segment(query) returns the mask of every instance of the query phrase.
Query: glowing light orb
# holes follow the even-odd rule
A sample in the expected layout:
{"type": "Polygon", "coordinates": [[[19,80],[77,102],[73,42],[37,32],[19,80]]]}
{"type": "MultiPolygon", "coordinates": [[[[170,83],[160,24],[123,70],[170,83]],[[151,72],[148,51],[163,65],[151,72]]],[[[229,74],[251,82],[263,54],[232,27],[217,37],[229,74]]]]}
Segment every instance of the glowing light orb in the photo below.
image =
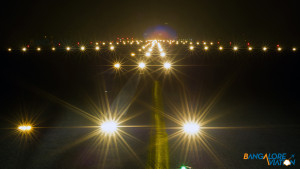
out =
{"type": "Polygon", "coordinates": [[[85,50],[85,47],[83,46],[81,46],[80,50],[83,51],[85,50]]]}
{"type": "Polygon", "coordinates": [[[41,51],[41,48],[39,47],[38,46],[37,51],[41,51]]]}
{"type": "Polygon", "coordinates": [[[204,49],[205,50],[207,51],[209,49],[208,46],[205,46],[204,49]]]}
{"type": "Polygon", "coordinates": [[[51,50],[54,51],[57,49],[54,47],[53,46],[51,50]]]}
{"type": "Polygon", "coordinates": [[[32,128],[32,126],[28,125],[22,125],[18,127],[19,130],[24,131],[30,131],[32,128]]]}
{"type": "Polygon", "coordinates": [[[197,134],[200,130],[200,125],[196,123],[192,122],[191,122],[184,124],[183,129],[186,134],[192,135],[197,134]]]}
{"type": "Polygon", "coordinates": [[[252,47],[248,47],[248,50],[251,51],[254,49],[252,47]]]}
{"type": "Polygon", "coordinates": [[[171,68],[171,64],[169,62],[165,62],[167,63],[164,63],[164,68],[166,69],[170,69],[171,68]]]}
{"type": "Polygon", "coordinates": [[[107,134],[112,134],[116,132],[118,128],[118,124],[114,121],[105,121],[107,122],[103,122],[100,127],[102,132],[106,133],[107,134]]]}
{"type": "Polygon", "coordinates": [[[190,46],[189,48],[190,50],[194,50],[194,46],[190,46]]]}
{"type": "Polygon", "coordinates": [[[296,51],[298,49],[296,48],[292,48],[293,51],[296,51]]]}
{"type": "Polygon", "coordinates": [[[235,51],[239,50],[238,49],[238,47],[236,46],[232,49],[235,51]]]}
{"type": "Polygon", "coordinates": [[[148,51],[151,52],[152,52],[153,49],[151,48],[150,47],[148,51]]]}
{"type": "Polygon", "coordinates": [[[115,63],[114,66],[114,68],[119,69],[121,67],[120,63],[115,63]]]}
{"type": "Polygon", "coordinates": [[[223,50],[223,47],[221,46],[220,45],[219,50],[223,50]]]}
{"type": "Polygon", "coordinates": [[[282,48],[280,47],[277,48],[278,51],[282,51],[282,48]]]}
{"type": "Polygon", "coordinates": [[[161,57],[165,57],[166,55],[167,54],[163,52],[161,53],[160,54],[161,57]]]}
{"type": "Polygon", "coordinates": [[[267,51],[267,47],[263,47],[263,51],[267,51]]]}
{"type": "Polygon", "coordinates": [[[116,48],[114,46],[110,46],[110,50],[114,51],[113,50],[116,48]]]}
{"type": "Polygon", "coordinates": [[[10,48],[8,48],[9,53],[11,51],[13,50],[10,48]]]}
{"type": "Polygon", "coordinates": [[[141,62],[140,62],[138,66],[140,69],[144,69],[146,67],[145,63],[141,62]]]}
{"type": "Polygon", "coordinates": [[[23,50],[21,51],[26,52],[27,49],[25,47],[21,49],[23,50]]]}
{"type": "Polygon", "coordinates": [[[97,46],[95,48],[96,51],[100,50],[100,48],[101,47],[97,46]]]}
{"type": "Polygon", "coordinates": [[[66,47],[66,50],[69,51],[70,51],[71,48],[70,47],[66,47]]]}
{"type": "Polygon", "coordinates": [[[145,55],[146,57],[150,57],[151,55],[148,51],[145,55]]]}
{"type": "Polygon", "coordinates": [[[135,55],[135,53],[131,53],[131,56],[134,57],[135,55]]]}
{"type": "Polygon", "coordinates": [[[291,162],[287,159],[282,163],[286,166],[292,165],[291,164],[291,162]]]}

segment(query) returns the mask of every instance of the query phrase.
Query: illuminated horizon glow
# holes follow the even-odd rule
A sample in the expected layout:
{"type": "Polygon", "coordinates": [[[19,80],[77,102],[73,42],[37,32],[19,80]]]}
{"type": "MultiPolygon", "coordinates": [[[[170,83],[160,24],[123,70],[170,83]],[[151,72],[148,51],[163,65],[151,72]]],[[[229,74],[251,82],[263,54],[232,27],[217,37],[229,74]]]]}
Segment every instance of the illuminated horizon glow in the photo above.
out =
{"type": "Polygon", "coordinates": [[[177,38],[177,34],[175,30],[168,26],[164,25],[157,25],[159,26],[152,27],[146,30],[146,32],[144,34],[144,38],[150,40],[148,39],[152,40],[154,39],[161,40],[166,39],[171,40],[175,40],[177,38]]]}

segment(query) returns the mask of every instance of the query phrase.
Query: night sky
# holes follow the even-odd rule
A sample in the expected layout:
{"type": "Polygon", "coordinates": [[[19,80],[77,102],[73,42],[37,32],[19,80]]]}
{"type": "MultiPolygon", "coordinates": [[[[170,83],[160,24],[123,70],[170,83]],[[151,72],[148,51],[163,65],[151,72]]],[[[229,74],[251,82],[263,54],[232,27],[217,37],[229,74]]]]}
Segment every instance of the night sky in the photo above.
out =
{"type": "MultiPolygon", "coordinates": [[[[209,137],[208,142],[213,152],[206,150],[202,143],[198,145],[198,150],[190,150],[184,155],[187,148],[181,145],[176,149],[176,139],[170,139],[170,169],[177,168],[185,163],[195,169],[226,168],[274,168],[266,165],[266,160],[243,160],[244,153],[280,153],[295,154],[296,165],[287,168],[298,168],[297,156],[299,152],[300,132],[299,124],[300,102],[299,32],[300,28],[297,24],[300,18],[296,1],[240,1],[236,0],[224,1],[58,1],[30,1],[10,1],[0,6],[2,27],[0,45],[0,73],[1,79],[0,90],[0,168],[7,169],[50,169],[55,168],[70,169],[96,168],[135,169],[144,168],[147,160],[151,126],[152,87],[155,80],[161,81],[165,114],[175,117],[181,112],[190,111],[193,115],[208,109],[205,127],[217,127],[205,130],[209,137]],[[197,41],[213,41],[215,45],[205,52],[202,44],[190,52],[188,44],[173,45],[163,44],[167,57],[175,63],[172,73],[167,74],[157,66],[162,64],[157,55],[149,60],[149,69],[142,73],[136,70],[137,59],[144,57],[144,52],[138,53],[139,45],[116,46],[115,51],[110,51],[108,45],[104,46],[97,52],[89,41],[115,41],[118,36],[144,40],[147,31],[158,26],[168,27],[179,38],[197,41]],[[92,115],[99,116],[99,110],[107,110],[106,104],[115,105],[114,101],[123,97],[123,106],[130,105],[124,117],[133,117],[123,125],[143,127],[124,127],[123,131],[135,137],[123,136],[132,150],[119,146],[118,153],[113,145],[105,159],[103,153],[105,146],[99,143],[99,136],[81,140],[95,130],[86,126],[100,125],[78,111],[82,110],[92,115]],[[33,138],[26,140],[16,133],[18,121],[26,116],[35,122],[33,138]],[[45,35],[56,42],[62,42],[62,47],[57,47],[57,51],[51,52],[49,44],[44,44],[45,35]],[[125,68],[121,72],[111,68],[116,60],[121,61],[125,68]],[[25,53],[19,50],[30,42],[36,43],[25,53]],[[76,42],[86,45],[87,49],[83,52],[77,49],[76,42]],[[224,47],[224,51],[218,51],[216,41],[220,41],[224,47]],[[238,51],[234,52],[228,41],[240,47],[238,51]],[[247,50],[246,41],[255,47],[251,52],[247,50]],[[284,48],[281,52],[276,50],[277,43],[284,48]],[[72,45],[71,51],[65,51],[65,45],[72,45]],[[267,52],[261,50],[266,44],[269,48],[267,52]],[[43,47],[41,52],[36,51],[35,46],[43,47]],[[136,52],[136,57],[129,56],[132,51],[136,52]],[[12,48],[12,52],[7,51],[8,46],[12,48]],[[298,47],[294,53],[291,47],[298,47]]],[[[167,133],[171,136],[179,125],[171,118],[165,117],[167,133]]]]}

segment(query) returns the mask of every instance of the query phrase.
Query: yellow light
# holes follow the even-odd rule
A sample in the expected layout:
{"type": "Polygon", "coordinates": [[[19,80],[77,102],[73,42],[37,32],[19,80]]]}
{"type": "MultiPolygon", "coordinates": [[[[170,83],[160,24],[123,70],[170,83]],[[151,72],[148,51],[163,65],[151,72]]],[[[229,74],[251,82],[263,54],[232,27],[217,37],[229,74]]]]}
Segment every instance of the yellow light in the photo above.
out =
{"type": "Polygon", "coordinates": [[[203,42],[204,45],[206,45],[206,42],[203,42]]]}
{"type": "Polygon", "coordinates": [[[142,51],[142,49],[138,49],[138,51],[142,51]]]}
{"type": "Polygon", "coordinates": [[[280,47],[278,47],[277,50],[280,51],[283,49],[280,47]]]}
{"type": "Polygon", "coordinates": [[[134,57],[135,55],[135,53],[131,53],[131,56],[134,57]]]}
{"type": "Polygon", "coordinates": [[[97,42],[94,44],[99,45],[99,43],[97,42]]]}
{"type": "Polygon", "coordinates": [[[9,53],[11,51],[13,50],[10,48],[8,48],[9,53]]]}
{"type": "Polygon", "coordinates": [[[194,46],[190,46],[189,48],[190,50],[194,50],[194,46]]]}
{"type": "Polygon", "coordinates": [[[115,63],[114,66],[114,68],[119,69],[121,67],[120,63],[115,63]]]}
{"type": "Polygon", "coordinates": [[[167,54],[163,52],[161,53],[160,54],[161,57],[165,57],[166,55],[167,54]]]}
{"type": "Polygon", "coordinates": [[[112,134],[116,132],[118,128],[118,124],[114,121],[105,121],[107,122],[103,122],[100,127],[102,132],[108,134],[112,134]]]}
{"type": "Polygon", "coordinates": [[[238,47],[236,46],[232,49],[235,51],[239,50],[238,49],[238,47]]]}
{"type": "Polygon", "coordinates": [[[114,50],[114,46],[110,46],[110,50],[114,50]]]}
{"type": "Polygon", "coordinates": [[[150,57],[152,55],[148,52],[144,55],[146,55],[146,57],[150,57]]]}
{"type": "Polygon", "coordinates": [[[183,129],[186,134],[193,135],[197,134],[200,130],[200,125],[196,123],[192,122],[191,122],[184,124],[183,129]]]}
{"type": "Polygon", "coordinates": [[[213,42],[211,42],[210,45],[213,45],[213,42]]]}
{"type": "Polygon", "coordinates": [[[254,49],[252,47],[248,47],[248,50],[251,51],[254,49]]]}
{"type": "Polygon", "coordinates": [[[195,43],[198,45],[199,45],[199,42],[195,43]]]}
{"type": "Polygon", "coordinates": [[[85,47],[83,46],[81,46],[80,50],[83,51],[85,50],[85,47]]]}
{"type": "Polygon", "coordinates": [[[70,51],[71,48],[70,47],[66,47],[66,50],[69,51],[70,51]]]}
{"type": "Polygon", "coordinates": [[[96,45],[95,50],[99,51],[97,50],[100,50],[100,48],[101,47],[97,46],[96,45]]]}
{"type": "Polygon", "coordinates": [[[54,47],[52,47],[52,51],[55,51],[57,49],[54,47]]]}
{"type": "Polygon", "coordinates": [[[103,45],[105,45],[104,41],[102,44],[103,45]]]}
{"type": "Polygon", "coordinates": [[[223,47],[221,46],[220,45],[219,50],[223,50],[223,47]]]}
{"type": "Polygon", "coordinates": [[[205,50],[207,51],[209,49],[208,46],[205,46],[204,49],[205,50]]]}
{"type": "Polygon", "coordinates": [[[18,127],[19,130],[25,132],[26,131],[30,131],[32,128],[32,126],[28,125],[22,125],[18,127]]]}
{"type": "Polygon", "coordinates": [[[39,47],[38,46],[37,51],[41,51],[41,48],[39,47]]]}
{"type": "Polygon", "coordinates": [[[267,51],[267,47],[263,47],[263,51],[267,51]]]}
{"type": "Polygon", "coordinates": [[[144,69],[146,67],[145,63],[141,62],[140,62],[138,66],[140,69],[144,69]]]}
{"type": "Polygon", "coordinates": [[[26,52],[27,49],[25,47],[21,49],[23,50],[21,51],[26,52]]]}
{"type": "Polygon", "coordinates": [[[164,68],[166,69],[170,69],[171,68],[171,64],[169,62],[165,62],[167,63],[164,63],[164,68]]]}
{"type": "Polygon", "coordinates": [[[150,49],[147,51],[152,52],[152,48],[148,48],[150,49]]]}
{"type": "Polygon", "coordinates": [[[294,48],[291,49],[294,51],[296,51],[298,49],[294,47],[294,48]]]}

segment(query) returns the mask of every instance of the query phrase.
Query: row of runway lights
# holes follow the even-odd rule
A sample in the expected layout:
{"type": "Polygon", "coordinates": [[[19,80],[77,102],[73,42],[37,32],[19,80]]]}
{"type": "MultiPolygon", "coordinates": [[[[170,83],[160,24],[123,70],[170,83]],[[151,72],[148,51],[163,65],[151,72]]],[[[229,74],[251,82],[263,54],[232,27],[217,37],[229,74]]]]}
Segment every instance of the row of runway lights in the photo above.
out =
{"type": "MultiPolygon", "coordinates": [[[[113,134],[117,132],[119,127],[120,127],[117,121],[112,120],[108,120],[102,122],[99,127],[104,134],[113,134]]],[[[189,135],[195,135],[199,133],[201,128],[199,123],[194,122],[190,121],[192,122],[188,122],[184,123],[181,129],[183,130],[183,132],[189,135]]],[[[18,126],[18,131],[25,133],[30,133],[35,127],[29,124],[26,124],[18,126]]]]}
{"type": "MultiPolygon", "coordinates": [[[[240,49],[236,46],[235,46],[231,49],[234,51],[238,51],[240,49]]],[[[82,46],[80,47],[80,51],[85,51],[86,49],[86,47],[82,46]]],[[[196,48],[193,46],[189,46],[189,50],[193,51],[196,48]]],[[[219,45],[218,50],[223,51],[221,50],[228,49],[221,46],[220,47],[219,45]]],[[[110,45],[109,50],[114,51],[115,49],[115,47],[110,45]]],[[[209,49],[209,47],[208,46],[204,46],[203,50],[208,51],[209,49]]],[[[25,47],[24,46],[21,50],[21,51],[26,52],[28,49],[25,47]]],[[[70,47],[66,47],[65,50],[67,51],[71,51],[72,48],[70,47]]],[[[283,49],[284,48],[278,47],[277,46],[277,51],[282,51],[283,49]]],[[[266,51],[270,48],[266,47],[263,47],[262,50],[264,51],[266,51]]],[[[255,50],[253,49],[255,48],[251,47],[246,48],[250,51],[255,50]]],[[[95,48],[96,51],[99,51],[101,47],[97,46],[95,48]]],[[[36,51],[40,51],[42,50],[41,47],[37,47],[36,50],[36,51]]],[[[7,50],[8,52],[12,52],[13,50],[12,48],[8,48],[7,50]]],[[[165,53],[163,53],[161,48],[159,49],[162,53],[160,54],[163,56],[165,56],[165,53]]],[[[293,47],[292,50],[293,52],[297,51],[297,48],[293,47]]],[[[149,49],[149,50],[150,51],[146,53],[146,56],[150,54],[148,53],[152,51],[152,48],[149,49]]],[[[54,47],[51,48],[52,51],[56,51],[56,48],[54,47]]],[[[145,46],[141,47],[144,49],[145,49],[145,46]]],[[[142,51],[140,48],[139,51],[142,51]]],[[[133,54],[132,54],[132,55],[136,56],[133,54]]]]}

